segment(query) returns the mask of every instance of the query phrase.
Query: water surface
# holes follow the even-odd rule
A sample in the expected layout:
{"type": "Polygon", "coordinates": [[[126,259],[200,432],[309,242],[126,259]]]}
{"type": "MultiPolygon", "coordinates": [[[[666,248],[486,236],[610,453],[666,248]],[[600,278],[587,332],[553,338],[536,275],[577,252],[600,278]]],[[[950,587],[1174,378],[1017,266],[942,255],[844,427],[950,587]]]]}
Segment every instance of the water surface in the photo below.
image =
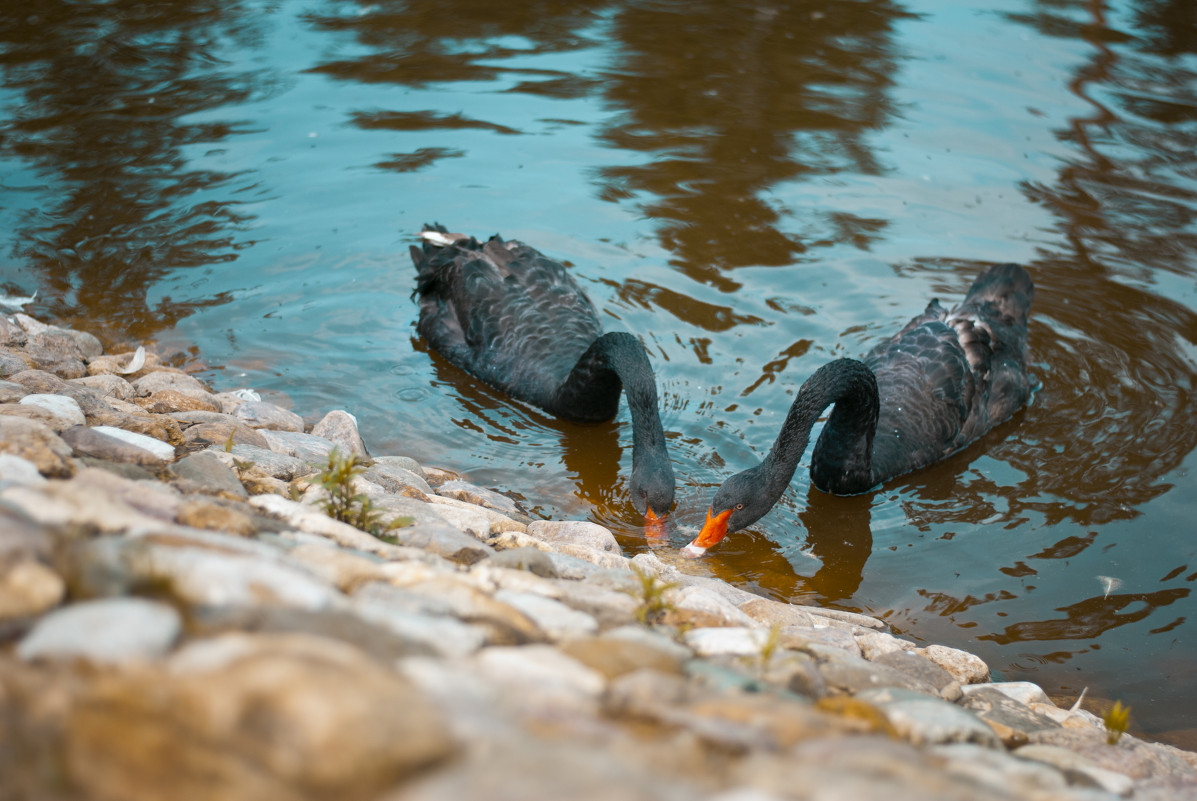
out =
{"type": "Polygon", "coordinates": [[[631,459],[628,412],[598,427],[567,424],[505,399],[444,361],[416,337],[409,247],[423,222],[522,239],[569,264],[611,328],[639,334],[654,357],[680,492],[666,560],[692,535],[718,482],[764,456],[798,386],[826,360],[862,354],[937,297],[954,302],[987,263],[1024,262],[1036,281],[1030,358],[1043,386],[1030,407],[951,459],[853,498],[814,491],[803,467],[775,511],[685,569],[705,571],[771,597],[870,612],[911,638],[976,651],[1004,678],[1034,680],[1060,697],[1120,698],[1146,733],[1191,746],[1197,654],[1193,617],[1197,339],[1197,20],[1191,0],[1120,2],[582,2],[568,5],[455,1],[44,2],[0,5],[0,232],[0,290],[38,297],[28,312],[101,332],[110,345],[144,341],[181,354],[219,389],[250,386],[314,419],[333,407],[352,410],[375,453],[404,453],[516,495],[535,516],[590,518],[614,529],[629,553],[648,548],[625,498],[631,459]]]}

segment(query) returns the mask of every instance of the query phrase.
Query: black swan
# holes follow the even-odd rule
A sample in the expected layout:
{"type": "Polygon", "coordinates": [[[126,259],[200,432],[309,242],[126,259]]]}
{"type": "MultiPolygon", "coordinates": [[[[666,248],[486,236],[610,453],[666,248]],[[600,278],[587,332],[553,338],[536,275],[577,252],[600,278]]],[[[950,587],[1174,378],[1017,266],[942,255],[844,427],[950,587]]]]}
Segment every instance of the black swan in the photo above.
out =
{"type": "Polygon", "coordinates": [[[933,463],[962,448],[1011,415],[1030,399],[1034,381],[1026,372],[1027,316],[1035,288],[1026,270],[1017,264],[993,265],[978,277],[961,304],[948,312],[934,300],[896,335],[872,349],[862,360],[839,359],[822,366],[803,384],[768,455],[761,463],[729,478],[717,491],[700,534],[682,550],[685,556],[699,557],[730,532],[747,527],[768,512],[784,493],[807,445],[811,428],[827,405],[835,404],[812,453],[811,480],[818,489],[840,495],[860,494],[889,479],[933,463]]]}
{"type": "Polygon", "coordinates": [[[449,233],[442,225],[424,225],[422,248],[411,246],[411,255],[418,273],[419,319],[417,330],[447,360],[507,394],[567,420],[593,423],[615,417],[622,389],[626,391],[633,431],[633,466],[630,485],[633,506],[650,525],[658,525],[673,505],[675,481],[659,416],[654,374],[643,344],[628,332],[604,333],[593,304],[563,266],[520,241],[504,241],[496,234],[484,244],[469,236],[449,233]]]}

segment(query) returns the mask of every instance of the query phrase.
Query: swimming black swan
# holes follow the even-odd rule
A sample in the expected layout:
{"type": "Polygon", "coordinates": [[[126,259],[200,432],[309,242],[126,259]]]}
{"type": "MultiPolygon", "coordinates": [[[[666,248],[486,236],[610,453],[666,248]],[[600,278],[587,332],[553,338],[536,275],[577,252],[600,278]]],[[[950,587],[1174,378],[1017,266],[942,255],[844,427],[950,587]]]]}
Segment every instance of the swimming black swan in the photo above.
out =
{"type": "Polygon", "coordinates": [[[626,391],[633,431],[633,466],[630,487],[633,506],[652,526],[673,506],[675,481],[659,416],[655,378],[644,347],[633,335],[622,331],[604,334],[593,304],[562,265],[521,242],[494,236],[484,244],[462,234],[450,234],[440,225],[424,225],[422,249],[413,245],[410,252],[418,274],[420,313],[417,330],[444,358],[503,392],[564,419],[588,423],[611,419],[617,413],[621,389],[626,391]]]}
{"type": "Polygon", "coordinates": [[[828,405],[835,404],[812,454],[811,479],[823,491],[846,495],[861,493],[891,478],[933,463],[960,449],[1014,413],[1030,399],[1033,381],[1026,373],[1027,316],[1035,288],[1026,270],[1015,263],[992,266],[979,276],[960,305],[948,312],[935,300],[895,336],[871,350],[862,360],[840,359],[820,367],[800,388],[771,451],[761,463],[726,480],[716,493],[700,534],[682,550],[685,556],[698,557],[732,531],[745,528],[767,513],[782,496],[806,447],[813,424],[828,405]]]}

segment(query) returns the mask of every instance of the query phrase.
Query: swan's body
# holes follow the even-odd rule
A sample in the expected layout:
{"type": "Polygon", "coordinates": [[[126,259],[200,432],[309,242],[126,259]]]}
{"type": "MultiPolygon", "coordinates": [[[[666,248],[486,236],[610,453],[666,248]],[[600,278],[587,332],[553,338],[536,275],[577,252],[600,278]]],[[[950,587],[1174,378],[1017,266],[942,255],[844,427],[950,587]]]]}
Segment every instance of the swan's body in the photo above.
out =
{"type": "Polygon", "coordinates": [[[633,335],[623,332],[603,333],[593,304],[562,265],[521,242],[493,237],[483,245],[471,237],[447,233],[442,226],[425,226],[423,248],[410,248],[418,274],[419,318],[417,331],[449,361],[509,395],[562,418],[582,422],[595,422],[615,417],[621,392],[626,390],[633,428],[633,467],[631,489],[633,506],[650,521],[666,514],[673,504],[674,478],[658,413],[655,379],[645,349],[633,335]]]}
{"type": "Polygon", "coordinates": [[[1031,396],[1033,383],[1026,371],[1027,318],[1034,288],[1027,271],[1017,264],[992,266],[977,279],[961,304],[948,312],[935,301],[894,336],[871,350],[862,361],[841,359],[820,367],[800,388],[771,451],[761,463],[728,479],[717,492],[701,533],[685,550],[686,555],[699,556],[729,532],[748,526],[769,511],[786,490],[808,441],[810,430],[825,407],[835,406],[813,450],[811,480],[818,489],[837,494],[859,494],[889,479],[933,463],[962,448],[1021,408],[1031,396]]]}

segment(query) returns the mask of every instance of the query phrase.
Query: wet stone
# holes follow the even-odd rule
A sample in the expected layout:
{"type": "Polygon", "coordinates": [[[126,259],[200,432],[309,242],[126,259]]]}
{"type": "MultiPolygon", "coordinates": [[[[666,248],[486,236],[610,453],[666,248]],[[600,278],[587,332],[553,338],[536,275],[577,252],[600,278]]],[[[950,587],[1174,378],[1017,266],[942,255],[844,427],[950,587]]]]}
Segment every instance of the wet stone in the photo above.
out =
{"type": "Polygon", "coordinates": [[[168,651],[180,635],[182,624],[178,613],[169,605],[138,598],[112,598],[78,603],[47,614],[17,646],[17,654],[24,660],[81,658],[95,663],[112,664],[159,657],[168,651]]]}

